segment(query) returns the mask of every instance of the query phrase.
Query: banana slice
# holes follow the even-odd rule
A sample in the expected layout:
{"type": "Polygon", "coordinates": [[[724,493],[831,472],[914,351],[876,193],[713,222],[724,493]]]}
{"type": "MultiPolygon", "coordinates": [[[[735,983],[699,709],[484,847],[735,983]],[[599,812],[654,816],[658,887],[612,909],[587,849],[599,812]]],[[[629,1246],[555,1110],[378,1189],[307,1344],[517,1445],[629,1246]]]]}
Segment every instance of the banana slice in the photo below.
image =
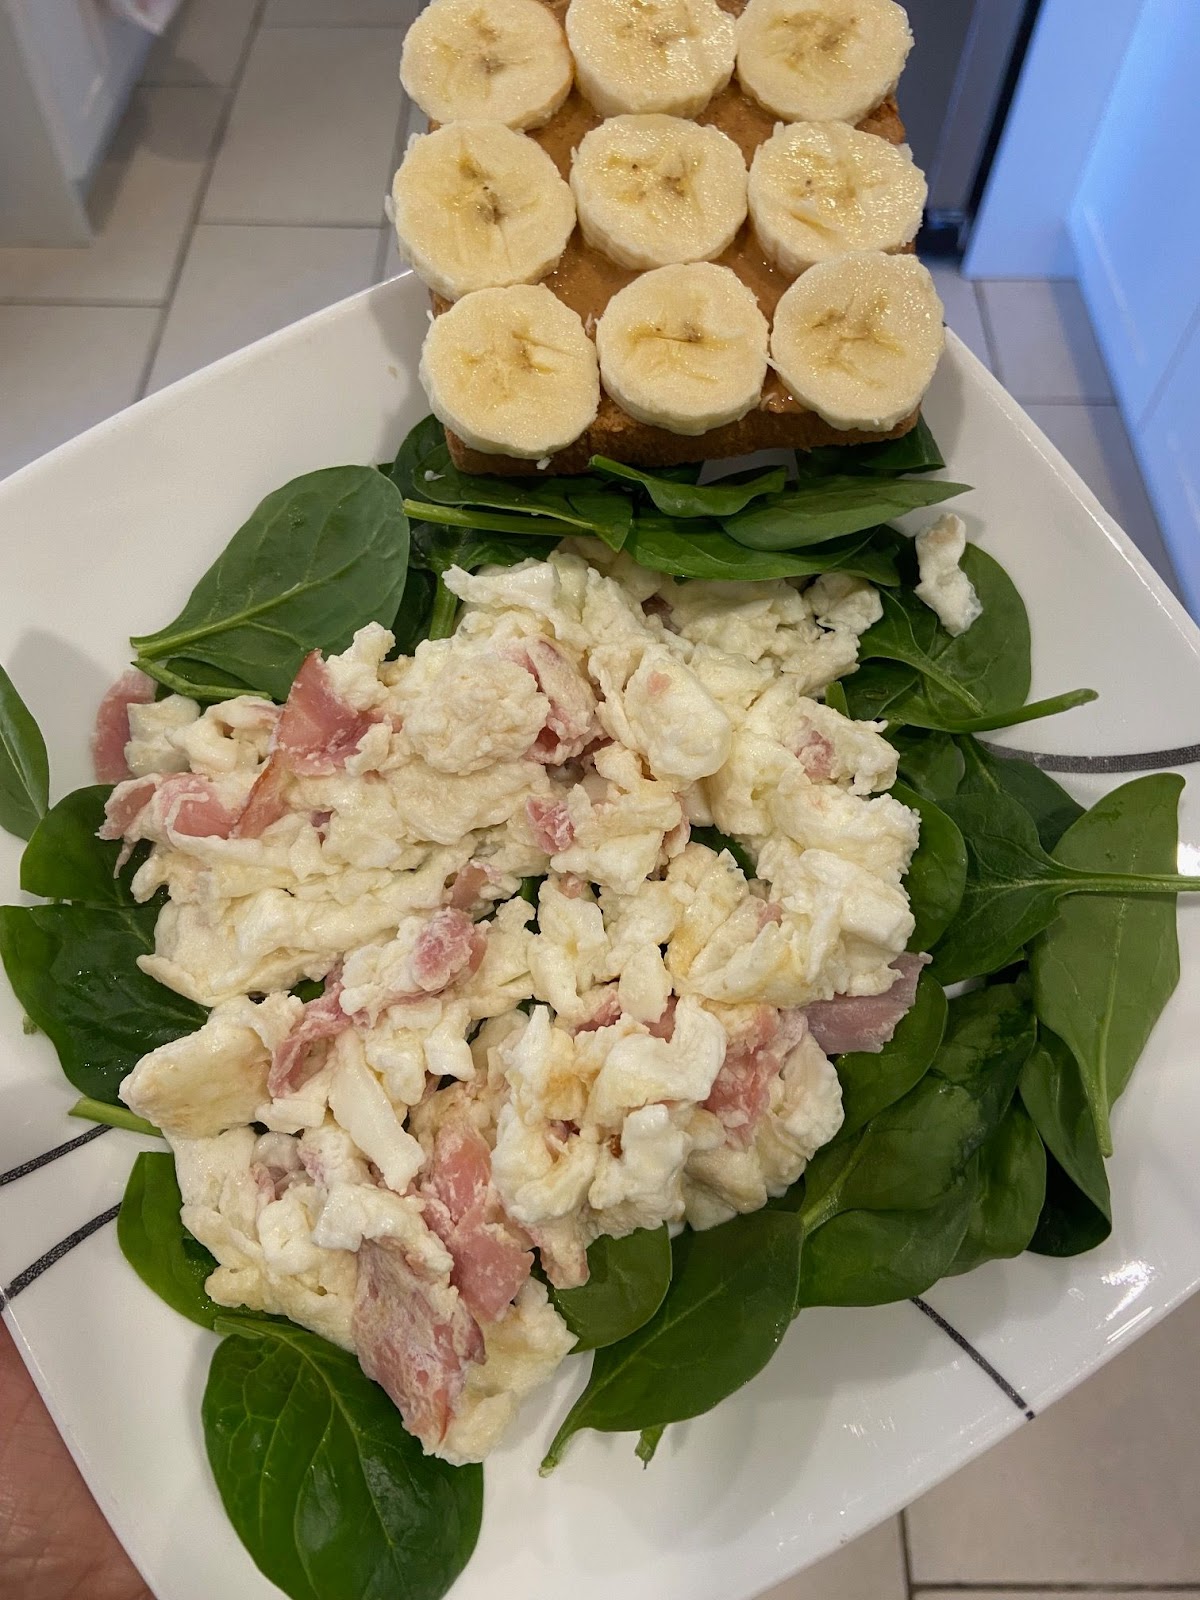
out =
{"type": "Polygon", "coordinates": [[[595,330],[603,386],[622,409],[638,420],[684,435],[697,435],[745,416],[758,402],[766,370],[768,327],[752,291],[728,268],[706,263],[668,266],[643,274],[611,299],[595,330]]]}
{"type": "Polygon", "coordinates": [[[565,25],[581,92],[602,116],[655,112],[694,117],[731,80],[735,52],[733,19],[713,0],[570,0],[565,25]]]}
{"type": "Polygon", "coordinates": [[[476,450],[532,459],[550,455],[572,443],[595,420],[600,398],[597,353],[577,314],[559,301],[545,285],[484,289],[465,296],[433,322],[423,346],[418,374],[436,418],[476,450]]]}
{"type": "Polygon", "coordinates": [[[531,138],[495,122],[455,122],[413,139],[393,183],[393,218],[400,250],[429,288],[453,301],[477,289],[537,281],[556,265],[576,224],[572,193],[549,156],[531,138]]]}
{"type": "Polygon", "coordinates": [[[778,302],[771,338],[771,361],[792,396],[839,430],[889,431],[916,410],[934,374],[944,343],[943,308],[929,272],[914,256],[864,252],[815,265],[793,283],[778,302]]]}
{"type": "Polygon", "coordinates": [[[613,117],[585,135],[575,153],[570,178],[584,240],[622,266],[638,269],[713,259],[730,245],[746,215],[746,167],[739,147],[717,128],[666,115],[654,114],[613,117]]]}
{"type": "Polygon", "coordinates": [[[788,121],[859,121],[896,86],[913,42],[905,10],[894,0],[751,0],[737,22],[737,72],[743,90],[770,112],[788,121]]]}
{"type": "Polygon", "coordinates": [[[401,82],[408,95],[432,121],[439,123],[470,119],[496,120],[519,130],[543,125],[560,107],[572,89],[573,65],[560,24],[540,0],[433,0],[411,23],[404,41],[400,71],[401,82]]]}
{"type": "Polygon", "coordinates": [[[908,152],[875,135],[860,132],[843,123],[802,123],[777,126],[774,135],[757,148],[751,167],[748,190],[749,206],[755,232],[766,255],[793,277],[819,261],[854,252],[896,250],[912,240],[919,229],[927,193],[925,179],[908,152]]]}

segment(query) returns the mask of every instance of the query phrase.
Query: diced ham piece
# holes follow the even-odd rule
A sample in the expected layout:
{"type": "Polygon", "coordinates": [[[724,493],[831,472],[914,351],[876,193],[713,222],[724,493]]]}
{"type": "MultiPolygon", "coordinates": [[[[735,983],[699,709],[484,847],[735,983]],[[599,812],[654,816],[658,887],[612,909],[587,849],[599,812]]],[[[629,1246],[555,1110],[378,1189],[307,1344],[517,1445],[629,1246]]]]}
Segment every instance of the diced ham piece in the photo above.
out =
{"type": "Polygon", "coordinates": [[[288,770],[278,755],[272,754],[257,775],[245,805],[232,830],[232,837],[258,839],[271,824],[283,817],[287,810],[284,794],[289,775],[288,770]]]}
{"type": "Polygon", "coordinates": [[[703,1107],[718,1117],[726,1129],[727,1143],[736,1149],[747,1149],[753,1141],[755,1131],[769,1105],[771,1084],[780,1071],[786,1052],[777,1008],[763,1005],[755,1008],[753,1020],[731,1036],[722,1065],[703,1107]]]}
{"type": "Polygon", "coordinates": [[[535,843],[548,855],[557,854],[569,848],[574,841],[574,825],[565,802],[532,795],[526,802],[526,815],[535,843]]]}
{"type": "Polygon", "coordinates": [[[480,901],[482,890],[486,884],[496,882],[500,876],[494,869],[475,861],[470,861],[456,876],[449,892],[448,905],[454,909],[465,912],[480,901]]]}
{"type": "Polygon", "coordinates": [[[805,1008],[810,1029],[821,1049],[831,1056],[851,1052],[878,1053],[892,1038],[899,1023],[912,1006],[921,969],[932,960],[927,954],[906,954],[898,957],[891,965],[897,976],[891,987],[880,995],[867,997],[838,995],[827,1001],[816,1002],[805,1008]]]}
{"type": "Polygon", "coordinates": [[[152,798],[157,788],[157,779],[147,778],[128,780],[118,784],[106,801],[105,810],[105,819],[98,831],[98,837],[110,841],[121,839],[130,831],[139,815],[152,798]]]}
{"type": "Polygon", "coordinates": [[[483,1338],[462,1297],[441,1283],[429,1281],[410,1264],[399,1244],[388,1240],[366,1240],[358,1252],[358,1278],[352,1332],[363,1372],[382,1386],[397,1407],[409,1432],[430,1452],[441,1443],[465,1383],[468,1364],[484,1359],[483,1338]]]}
{"type": "Polygon", "coordinates": [[[835,764],[835,750],[833,744],[825,736],[814,730],[809,730],[794,751],[809,777],[817,781],[829,781],[833,775],[835,764]]]}
{"type": "Polygon", "coordinates": [[[648,1030],[651,1035],[668,1042],[673,1038],[677,1003],[677,997],[673,994],[668,996],[666,1006],[660,1017],[654,1022],[646,1024],[648,1030]]]}
{"type": "Polygon", "coordinates": [[[277,728],[274,747],[290,771],[301,776],[327,775],[343,767],[369,728],[379,719],[375,714],[359,712],[334,689],[328,669],[319,651],[314,650],[304,661],[292,685],[277,728]]]}
{"type": "Polygon", "coordinates": [[[352,1025],[352,1019],[342,1009],[340,1003],[342,985],[339,972],[328,978],[322,995],[304,1005],[300,1018],[287,1037],[274,1051],[267,1081],[268,1092],[273,1099],[295,1094],[322,1066],[322,1053],[313,1051],[313,1045],[332,1039],[352,1025]]]}
{"type": "Polygon", "coordinates": [[[758,901],[756,907],[759,931],[768,925],[781,923],[783,913],[782,908],[778,903],[770,901],[758,901]]]}
{"type": "Polygon", "coordinates": [[[431,1173],[422,1190],[425,1221],[450,1252],[455,1264],[450,1278],[472,1315],[481,1321],[494,1321],[501,1317],[531,1273],[532,1256],[500,1221],[504,1214],[491,1186],[491,1155],[486,1143],[474,1127],[466,1122],[445,1124],[437,1133],[431,1173]]]}
{"type": "Polygon", "coordinates": [[[538,1250],[540,1263],[547,1279],[554,1288],[562,1290],[583,1286],[589,1279],[590,1271],[586,1249],[576,1230],[564,1228],[560,1222],[528,1229],[531,1241],[538,1250]]]}
{"type": "Polygon", "coordinates": [[[91,753],[96,780],[100,783],[118,784],[132,777],[125,756],[125,747],[130,738],[128,710],[131,704],[141,705],[153,702],[156,690],[154,681],[139,670],[130,668],[105,693],[97,713],[91,743],[91,753]]]}
{"type": "Polygon", "coordinates": [[[591,1015],[574,1029],[575,1033],[595,1031],[613,1025],[619,1021],[622,1011],[615,983],[605,989],[591,1015]]]}
{"type": "Polygon", "coordinates": [[[418,935],[411,962],[413,976],[420,990],[426,993],[438,993],[464,972],[474,973],[481,963],[486,947],[486,930],[473,922],[464,911],[447,906],[435,912],[418,935]]]}
{"type": "Polygon", "coordinates": [[[510,648],[510,657],[532,674],[550,704],[546,722],[528,753],[529,759],[551,766],[556,766],[581,753],[596,734],[596,699],[589,683],[576,669],[554,641],[543,637],[534,637],[510,648]]]}

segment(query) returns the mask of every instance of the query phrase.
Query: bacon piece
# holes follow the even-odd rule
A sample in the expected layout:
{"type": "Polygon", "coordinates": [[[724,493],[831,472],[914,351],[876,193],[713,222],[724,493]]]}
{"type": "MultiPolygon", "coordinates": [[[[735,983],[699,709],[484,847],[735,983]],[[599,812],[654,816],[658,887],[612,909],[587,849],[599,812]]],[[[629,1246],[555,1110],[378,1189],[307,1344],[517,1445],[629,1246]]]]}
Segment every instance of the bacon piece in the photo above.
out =
{"type": "Polygon", "coordinates": [[[481,1332],[459,1294],[422,1276],[409,1262],[399,1244],[385,1239],[364,1241],[358,1253],[358,1278],[352,1330],[362,1371],[382,1386],[401,1413],[406,1427],[429,1452],[442,1441],[463,1388],[469,1363],[482,1361],[485,1353],[481,1332]]]}
{"type": "Polygon", "coordinates": [[[486,930],[474,923],[464,911],[451,907],[445,907],[435,912],[418,935],[411,961],[413,977],[422,992],[438,993],[464,972],[474,973],[481,963],[486,947],[486,930]]]}
{"type": "Polygon", "coordinates": [[[231,837],[257,839],[272,824],[283,816],[287,810],[284,793],[289,774],[284,762],[276,755],[272,753],[256,777],[244,807],[233,827],[231,837]]]}
{"type": "Polygon", "coordinates": [[[148,704],[154,701],[156,689],[154,681],[139,670],[130,668],[106,692],[97,711],[91,742],[92,761],[97,782],[117,784],[132,778],[125,756],[125,747],[130,738],[128,710],[131,704],[148,704]]]}
{"type": "Polygon", "coordinates": [[[827,1001],[814,1002],[805,1009],[810,1029],[821,1049],[831,1056],[849,1052],[878,1053],[892,1038],[899,1023],[912,1006],[921,969],[933,959],[929,955],[905,953],[891,964],[897,975],[891,987],[880,995],[865,997],[838,995],[827,1001]]]}
{"type": "Polygon", "coordinates": [[[590,684],[574,667],[554,641],[543,637],[534,637],[510,648],[506,653],[533,676],[550,704],[545,724],[527,754],[529,759],[550,766],[556,766],[581,753],[594,736],[596,729],[596,700],[590,684]]]}
{"type": "Polygon", "coordinates": [[[274,747],[289,770],[301,776],[327,775],[343,767],[367,731],[379,718],[377,714],[358,711],[334,689],[328,669],[319,651],[314,650],[304,661],[292,685],[276,730],[274,747]]]}
{"type": "Polygon", "coordinates": [[[321,1068],[324,1053],[314,1052],[313,1045],[332,1039],[352,1025],[352,1019],[340,1007],[342,987],[340,972],[335,971],[327,980],[323,994],[304,1005],[300,1018],[284,1040],[274,1051],[267,1081],[268,1092],[273,1099],[294,1094],[321,1068]]]}
{"type": "Polygon", "coordinates": [[[565,801],[548,799],[544,797],[532,796],[526,800],[526,816],[536,845],[548,855],[554,855],[569,848],[575,837],[574,825],[565,801]]]}
{"type": "Polygon", "coordinates": [[[425,1222],[448,1248],[455,1263],[450,1278],[470,1312],[480,1321],[493,1321],[502,1316],[530,1274],[533,1257],[502,1223],[503,1212],[491,1184],[491,1157],[487,1144],[474,1127],[465,1122],[451,1122],[437,1131],[431,1173],[422,1190],[425,1222]]]}

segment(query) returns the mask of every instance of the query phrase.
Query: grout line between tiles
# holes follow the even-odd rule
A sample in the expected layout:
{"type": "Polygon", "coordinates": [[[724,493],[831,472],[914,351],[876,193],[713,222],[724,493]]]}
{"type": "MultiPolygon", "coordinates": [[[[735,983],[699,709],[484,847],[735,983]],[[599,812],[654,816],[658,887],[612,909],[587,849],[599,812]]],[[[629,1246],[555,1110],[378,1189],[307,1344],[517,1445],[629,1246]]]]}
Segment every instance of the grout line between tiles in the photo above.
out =
{"type": "Polygon", "coordinates": [[[136,399],[144,397],[161,344],[185,264],[211,181],[216,162],[227,132],[233,107],[242,83],[253,46],[257,38],[268,0],[257,0],[253,16],[235,69],[226,93],[226,99],[216,123],[211,141],[204,175],[198,187],[171,274],[158,322],[151,340],[136,392],[136,399]]]}
{"type": "Polygon", "coordinates": [[[350,222],[295,220],[276,220],[257,218],[205,217],[195,225],[207,227],[212,226],[262,228],[298,228],[359,231],[366,231],[380,228],[380,219],[370,222],[350,222]]]}
{"type": "Polygon", "coordinates": [[[159,309],[165,302],[159,299],[66,298],[62,297],[0,296],[0,306],[25,307],[48,307],[52,308],[75,307],[86,309],[159,309]]]}
{"type": "Polygon", "coordinates": [[[905,1589],[907,1600],[914,1600],[913,1572],[909,1529],[907,1518],[907,1508],[903,1508],[899,1514],[900,1533],[905,1589]]]}

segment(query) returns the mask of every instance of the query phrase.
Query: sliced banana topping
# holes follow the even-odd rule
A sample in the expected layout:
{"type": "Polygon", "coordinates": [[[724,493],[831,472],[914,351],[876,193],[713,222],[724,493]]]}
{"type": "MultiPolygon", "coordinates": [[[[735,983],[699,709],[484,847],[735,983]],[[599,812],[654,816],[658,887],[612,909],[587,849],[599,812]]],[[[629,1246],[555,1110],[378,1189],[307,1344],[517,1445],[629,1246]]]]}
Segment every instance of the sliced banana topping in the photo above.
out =
{"type": "Polygon", "coordinates": [[[452,301],[474,290],[537,281],[557,264],[575,224],[575,207],[570,190],[550,157],[529,137],[495,122],[454,122],[413,140],[393,183],[393,214],[400,250],[427,286],[452,301]]]}
{"type": "Polygon", "coordinates": [[[543,125],[564,103],[573,83],[573,64],[560,23],[540,0],[433,0],[411,23],[404,41],[400,71],[403,88],[428,117],[439,124],[464,119],[496,120],[518,130],[543,125]]]}
{"type": "Polygon", "coordinates": [[[570,177],[584,240],[622,266],[641,269],[712,259],[729,247],[746,215],[746,167],[739,147],[719,129],[672,116],[653,114],[612,117],[585,135],[576,151],[570,177]]]}
{"type": "Polygon", "coordinates": [[[418,374],[436,418],[476,450],[534,459],[553,454],[578,438],[596,417],[600,395],[596,350],[579,317],[542,285],[479,290],[464,297],[433,322],[424,343],[418,374]]]}
{"type": "Polygon", "coordinates": [[[712,0],[570,0],[565,24],[581,93],[603,117],[629,112],[657,112],[694,117],[731,79],[734,62],[734,20],[712,0]]]}
{"type": "Polygon", "coordinates": [[[859,121],[896,86],[913,42],[906,13],[896,0],[751,0],[737,22],[737,72],[743,89],[770,112],[788,121],[859,121]]]}
{"type": "Polygon", "coordinates": [[[800,123],[779,126],[755,153],[749,177],[749,205],[755,232],[766,255],[793,277],[815,263],[853,252],[898,249],[912,240],[919,229],[927,193],[925,179],[908,152],[875,135],[860,132],[843,123],[800,123]]]}
{"type": "Polygon", "coordinates": [[[793,283],[778,302],[771,337],[771,361],[791,395],[839,430],[890,431],[917,408],[932,378],[944,345],[943,309],[930,273],[914,256],[870,253],[846,256],[814,266],[793,283]]]}
{"type": "Polygon", "coordinates": [[[644,274],[613,297],[596,327],[596,339],[604,387],[621,408],[636,419],[683,435],[697,435],[745,416],[758,401],[766,371],[768,327],[751,290],[728,268],[708,263],[666,266],[644,274]]]}

